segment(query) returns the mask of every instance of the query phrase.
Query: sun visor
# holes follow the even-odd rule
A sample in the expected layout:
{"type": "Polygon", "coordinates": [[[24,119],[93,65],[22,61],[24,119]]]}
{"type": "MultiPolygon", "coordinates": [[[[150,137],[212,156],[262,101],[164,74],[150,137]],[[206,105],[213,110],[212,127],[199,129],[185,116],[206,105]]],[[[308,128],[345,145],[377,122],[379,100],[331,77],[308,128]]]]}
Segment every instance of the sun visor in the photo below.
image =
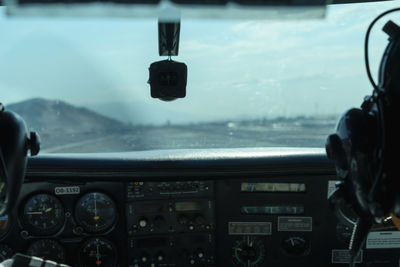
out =
{"type": "Polygon", "coordinates": [[[7,14],[11,16],[40,16],[63,17],[110,17],[135,18],[158,17],[161,11],[167,8],[179,10],[182,18],[186,18],[227,19],[313,19],[325,17],[326,4],[327,0],[216,0],[109,0],[95,1],[87,0],[83,1],[73,0],[6,0],[7,14]]]}

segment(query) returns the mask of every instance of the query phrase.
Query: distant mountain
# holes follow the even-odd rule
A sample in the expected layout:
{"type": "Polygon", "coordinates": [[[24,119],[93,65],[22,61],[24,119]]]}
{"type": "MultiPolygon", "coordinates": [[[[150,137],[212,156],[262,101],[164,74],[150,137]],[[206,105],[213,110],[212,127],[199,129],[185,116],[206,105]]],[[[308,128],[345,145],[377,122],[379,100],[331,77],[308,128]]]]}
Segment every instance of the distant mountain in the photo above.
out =
{"type": "Polygon", "coordinates": [[[113,133],[130,129],[127,124],[100,114],[86,108],[75,106],[59,100],[48,100],[40,98],[35,98],[12,104],[7,105],[6,108],[14,111],[23,117],[29,128],[44,133],[60,132],[64,134],[90,134],[94,133],[98,134],[105,133],[113,133]]]}

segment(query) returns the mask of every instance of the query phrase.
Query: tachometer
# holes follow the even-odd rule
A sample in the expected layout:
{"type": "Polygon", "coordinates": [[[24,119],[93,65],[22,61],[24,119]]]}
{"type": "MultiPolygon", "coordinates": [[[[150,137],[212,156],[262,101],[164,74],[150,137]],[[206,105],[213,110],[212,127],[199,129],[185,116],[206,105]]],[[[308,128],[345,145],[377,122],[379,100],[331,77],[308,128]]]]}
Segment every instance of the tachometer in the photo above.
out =
{"type": "Polygon", "coordinates": [[[54,261],[58,263],[65,263],[66,259],[66,254],[64,249],[61,244],[54,240],[46,239],[41,239],[43,240],[38,240],[33,242],[28,248],[26,253],[31,256],[34,256],[48,260],[54,261]]]}
{"type": "Polygon", "coordinates": [[[102,232],[107,230],[115,223],[117,215],[116,206],[111,198],[105,194],[97,192],[93,192],[83,195],[79,200],[76,206],[75,211],[75,216],[78,224],[82,226],[87,232],[95,233],[102,232]]]}
{"type": "Polygon", "coordinates": [[[50,235],[55,233],[60,230],[64,223],[65,215],[64,208],[59,200],[55,197],[51,195],[47,194],[37,194],[28,199],[25,203],[23,208],[22,219],[22,223],[27,230],[33,234],[38,235],[50,235]]]}
{"type": "Polygon", "coordinates": [[[101,238],[93,238],[86,241],[83,245],[80,251],[79,256],[80,267],[115,267],[117,264],[117,251],[113,244],[109,241],[105,239],[101,238]]]}

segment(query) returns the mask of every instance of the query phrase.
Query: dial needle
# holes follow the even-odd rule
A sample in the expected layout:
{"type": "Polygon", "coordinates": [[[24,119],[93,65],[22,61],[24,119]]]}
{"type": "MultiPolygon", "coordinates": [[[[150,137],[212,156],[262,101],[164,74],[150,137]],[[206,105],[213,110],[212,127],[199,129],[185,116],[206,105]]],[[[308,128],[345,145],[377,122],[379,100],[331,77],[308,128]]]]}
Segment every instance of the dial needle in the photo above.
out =
{"type": "Polygon", "coordinates": [[[96,265],[101,265],[101,263],[102,263],[100,259],[101,259],[101,256],[99,250],[99,244],[96,244],[96,256],[97,262],[96,260],[96,265]]]}
{"type": "Polygon", "coordinates": [[[41,211],[30,211],[32,212],[27,212],[28,215],[41,215],[44,213],[41,211]]]}
{"type": "Polygon", "coordinates": [[[97,217],[97,195],[98,194],[94,193],[94,207],[95,217],[97,217]]]}

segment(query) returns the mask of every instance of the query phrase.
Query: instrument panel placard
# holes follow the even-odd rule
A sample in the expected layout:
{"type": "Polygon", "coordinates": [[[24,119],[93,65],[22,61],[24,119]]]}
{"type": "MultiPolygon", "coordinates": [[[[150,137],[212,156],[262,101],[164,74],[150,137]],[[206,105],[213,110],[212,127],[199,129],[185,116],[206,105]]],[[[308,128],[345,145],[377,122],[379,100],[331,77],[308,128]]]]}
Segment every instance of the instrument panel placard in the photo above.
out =
{"type": "Polygon", "coordinates": [[[80,187],[78,186],[69,186],[65,187],[55,187],[54,190],[55,195],[67,195],[80,194],[80,187]]]}
{"type": "Polygon", "coordinates": [[[312,231],[312,217],[296,217],[292,216],[294,217],[278,217],[278,231],[293,231],[304,232],[308,232],[312,231]]]}
{"type": "MultiPolygon", "coordinates": [[[[333,249],[331,252],[331,262],[335,264],[348,264],[350,263],[351,255],[349,250],[345,249],[333,249]]],[[[355,258],[354,262],[357,263],[362,263],[363,259],[363,251],[362,249],[356,258],[355,258]]]]}
{"type": "Polygon", "coordinates": [[[381,249],[396,248],[400,248],[400,231],[384,231],[380,232],[370,232],[368,235],[366,243],[366,248],[369,249],[381,249]]]}
{"type": "Polygon", "coordinates": [[[271,235],[272,229],[272,223],[270,222],[229,222],[228,225],[228,231],[229,235],[271,235]]]}
{"type": "Polygon", "coordinates": [[[246,214],[277,215],[295,215],[304,214],[304,210],[305,210],[304,206],[300,205],[276,205],[274,206],[242,206],[241,208],[241,212],[242,214],[246,214]]]}
{"type": "Polygon", "coordinates": [[[272,183],[267,182],[263,183],[241,183],[241,192],[273,192],[288,193],[286,192],[295,193],[302,193],[306,192],[306,184],[304,183],[272,183]]]}

